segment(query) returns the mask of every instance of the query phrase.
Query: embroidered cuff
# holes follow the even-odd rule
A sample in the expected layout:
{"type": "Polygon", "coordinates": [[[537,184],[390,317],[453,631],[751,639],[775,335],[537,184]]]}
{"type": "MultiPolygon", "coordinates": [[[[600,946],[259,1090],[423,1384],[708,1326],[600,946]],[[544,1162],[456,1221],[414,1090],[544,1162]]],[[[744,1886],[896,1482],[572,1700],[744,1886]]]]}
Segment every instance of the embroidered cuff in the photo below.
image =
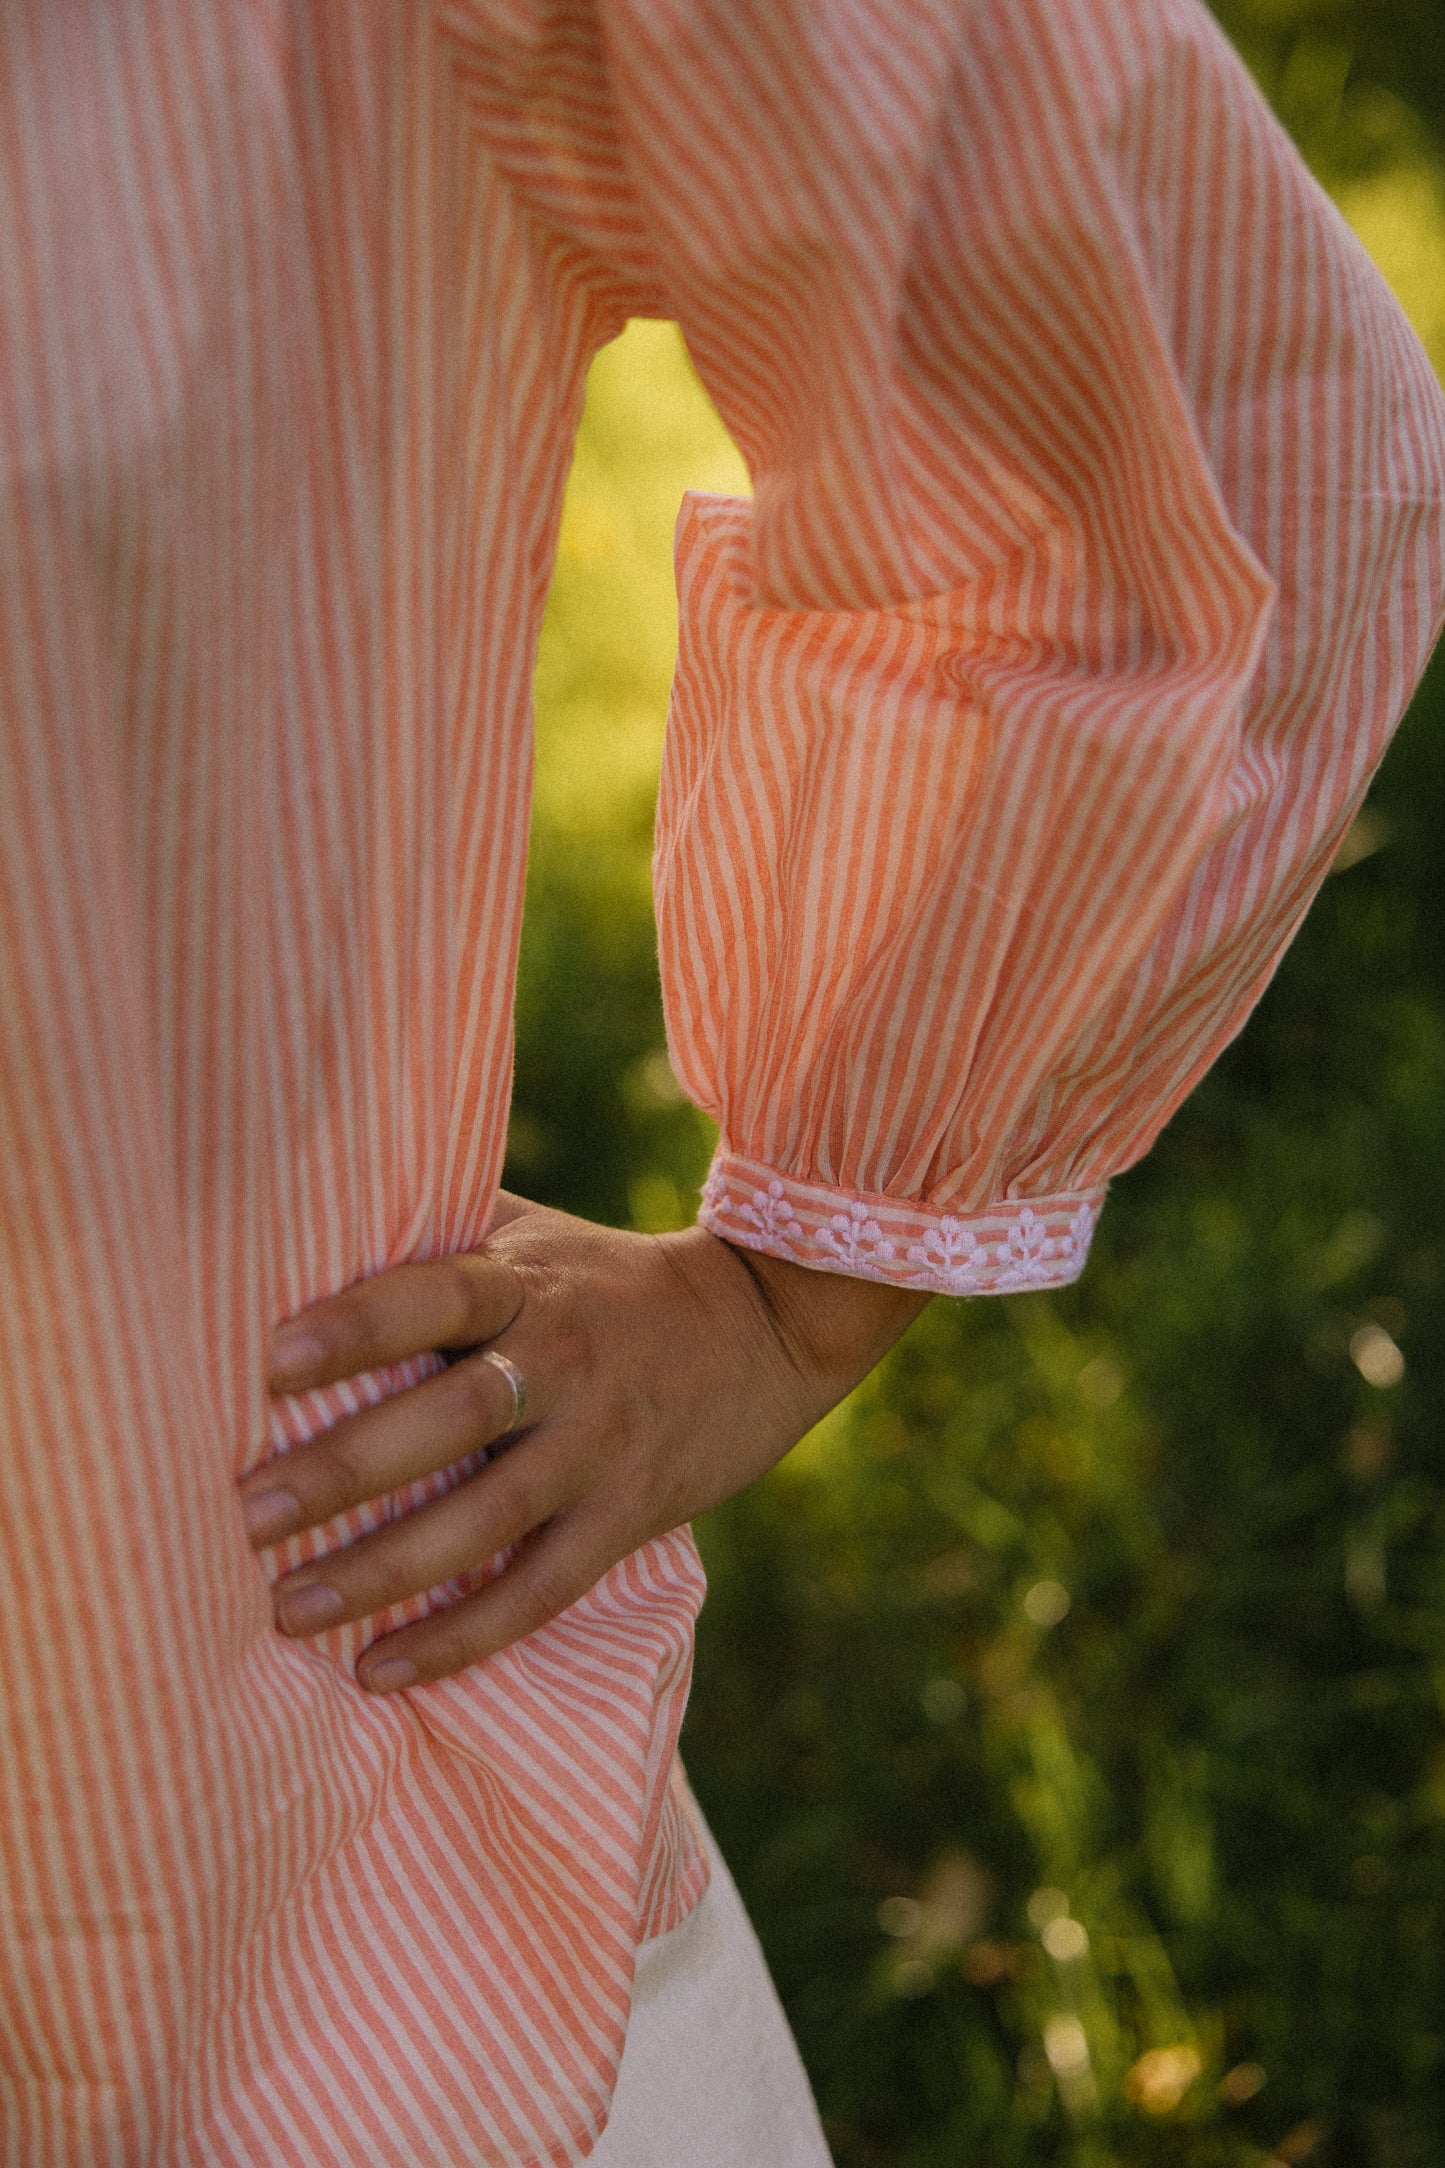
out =
{"type": "Polygon", "coordinates": [[[820,1269],[951,1295],[995,1294],[1068,1284],[1081,1274],[1105,1190],[997,1203],[960,1217],[917,1203],[852,1193],[783,1176],[766,1166],[724,1151],[715,1156],[702,1197],[698,1220],[712,1232],[734,1243],[820,1269]]]}

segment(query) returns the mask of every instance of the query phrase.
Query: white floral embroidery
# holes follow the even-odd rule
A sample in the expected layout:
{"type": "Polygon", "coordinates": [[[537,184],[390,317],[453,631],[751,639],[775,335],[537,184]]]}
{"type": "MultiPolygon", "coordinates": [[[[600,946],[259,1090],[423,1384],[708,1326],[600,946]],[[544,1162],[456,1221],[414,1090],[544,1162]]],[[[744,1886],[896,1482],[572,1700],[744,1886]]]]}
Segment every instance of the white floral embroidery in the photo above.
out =
{"type": "Polygon", "coordinates": [[[731,1224],[737,1239],[808,1260],[826,1260],[851,1275],[930,1289],[959,1296],[1020,1291],[1066,1284],[1082,1271],[1098,1216],[1097,1206],[1085,1200],[1050,1200],[1044,1215],[1029,1203],[1000,1205],[969,1224],[952,1214],[915,1224],[917,1239],[889,1239],[866,1201],[823,1191],[805,1193],[824,1208],[831,1201],[843,1207],[825,1218],[815,1208],[801,1219],[784,1180],[774,1175],[763,1186],[753,1186],[765,1169],[734,1171],[731,1181],[717,1166],[709,1172],[701,1203],[705,1216],[731,1224]]]}
{"type": "Polygon", "coordinates": [[[909,1262],[921,1268],[923,1275],[934,1285],[941,1281],[950,1292],[957,1294],[976,1292],[987,1284],[988,1251],[973,1232],[953,1216],[944,1216],[937,1225],[928,1229],[921,1242],[910,1245],[907,1254],[909,1262]]]}
{"type": "Polygon", "coordinates": [[[766,1191],[754,1188],[751,1202],[742,1205],[740,1217],[770,1240],[789,1245],[804,1240],[804,1230],[787,1197],[783,1182],[775,1177],[770,1181],[766,1191]]]}
{"type": "Polygon", "coordinates": [[[1025,1204],[1009,1231],[1007,1241],[1007,1260],[1021,1270],[1033,1271],[1052,1254],[1052,1244],[1047,1235],[1046,1227],[1030,1205],[1025,1204]]]}
{"type": "Polygon", "coordinates": [[[1087,1203],[1081,1203],[1071,1218],[1067,1232],[1060,1238],[1056,1248],[1057,1255],[1072,1273],[1081,1270],[1087,1256],[1095,1224],[1096,1216],[1087,1203]]]}
{"type": "Polygon", "coordinates": [[[1051,1266],[1056,1246],[1048,1235],[1045,1223],[1027,1203],[1008,1230],[1006,1241],[1000,1244],[996,1253],[999,1272],[995,1286],[1000,1293],[1053,1284],[1060,1276],[1051,1266]]]}
{"type": "Polygon", "coordinates": [[[869,1216],[866,1205],[856,1199],[845,1213],[834,1214],[828,1226],[818,1228],[818,1242],[847,1267],[855,1271],[869,1264],[887,1263],[895,1256],[895,1244],[885,1239],[878,1221],[869,1216]]]}

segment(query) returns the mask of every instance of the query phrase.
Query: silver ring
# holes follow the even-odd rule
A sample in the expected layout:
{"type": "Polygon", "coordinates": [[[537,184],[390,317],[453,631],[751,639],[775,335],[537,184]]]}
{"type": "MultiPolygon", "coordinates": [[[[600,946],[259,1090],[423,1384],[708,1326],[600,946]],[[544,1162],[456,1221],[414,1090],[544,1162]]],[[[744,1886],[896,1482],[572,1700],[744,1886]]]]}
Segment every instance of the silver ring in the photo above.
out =
{"type": "Polygon", "coordinates": [[[507,1435],[520,1428],[526,1407],[527,1391],[525,1379],[517,1366],[501,1353],[489,1349],[481,1356],[484,1362],[493,1366],[507,1381],[512,1393],[512,1407],[510,1417],[501,1435],[507,1435]]]}

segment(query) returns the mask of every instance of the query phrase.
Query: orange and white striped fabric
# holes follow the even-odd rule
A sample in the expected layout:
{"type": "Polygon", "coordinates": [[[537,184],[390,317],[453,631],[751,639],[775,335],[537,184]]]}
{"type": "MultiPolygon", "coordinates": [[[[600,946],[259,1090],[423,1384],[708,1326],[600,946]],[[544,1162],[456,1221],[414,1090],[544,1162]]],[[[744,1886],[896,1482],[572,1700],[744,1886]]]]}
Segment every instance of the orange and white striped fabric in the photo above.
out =
{"type": "Polygon", "coordinates": [[[634,312],[674,315],[757,480],[754,504],[691,499],[680,523],[681,652],[658,827],[658,916],[675,1063],[724,1134],[704,1211],[720,1233],[821,1265],[955,1291],[1048,1283],[1078,1271],[1106,1179],[1136,1158],[1256,997],[1310,898],[1421,668],[1441,613],[1445,406],[1402,317],[1194,0],[279,0],[216,7],[12,0],[0,12],[0,1890],[0,2159],[11,2168],[576,2162],[606,2121],[638,1939],[684,1916],[707,1874],[673,1761],[702,1579],[686,1532],[648,1546],[551,1627],[463,1677],[380,1702],[353,1685],[354,1631],[306,1646],[281,1639],[232,1494],[237,1474],[417,1370],[269,1407],[262,1362],[274,1319],[389,1262],[472,1246],[486,1231],[502,1158],[529,783],[528,682],[587,357],[634,312]]]}

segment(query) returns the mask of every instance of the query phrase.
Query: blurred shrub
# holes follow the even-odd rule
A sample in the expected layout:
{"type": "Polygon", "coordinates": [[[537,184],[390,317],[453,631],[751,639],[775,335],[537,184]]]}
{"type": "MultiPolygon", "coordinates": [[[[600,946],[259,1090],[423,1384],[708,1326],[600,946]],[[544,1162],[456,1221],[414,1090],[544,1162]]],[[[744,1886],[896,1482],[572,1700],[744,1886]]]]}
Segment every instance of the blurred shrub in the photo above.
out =
{"type": "Polygon", "coordinates": [[[670,538],[683,487],[745,492],[747,472],[692,375],[673,326],[639,322],[596,360],[566,500],[557,563],[536,672],[537,782],[517,1015],[517,1074],[506,1179],[535,1198],[607,1221],[660,1228],[690,1222],[713,1140],[708,1124],[681,1097],[665,1059],[648,865],[661,734],[676,645],[670,538]]]}
{"type": "MultiPolygon", "coordinates": [[[[712,1578],[686,1744],[690,1772],[747,1895],[812,2071],[841,2168],[1300,2162],[1434,2168],[1445,2156],[1445,1335],[1440,1312],[1445,1256],[1445,668],[1435,667],[1317,906],[1255,1018],[1140,1167],[1116,1185],[1085,1282],[1061,1295],[933,1306],[884,1368],[773,1475],[699,1530],[712,1578]]],[[[690,1218],[710,1144],[708,1125],[677,1096],[663,1052],[647,881],[652,792],[674,633],[667,539],[682,486],[746,486],[668,326],[636,326],[595,365],[538,675],[539,787],[522,980],[510,1180],[533,1194],[603,1218],[660,1228],[690,1218]]],[[[1439,14],[1398,0],[1240,0],[1226,21],[1429,338],[1445,327],[1445,66],[1428,73],[1439,14]]]]}

